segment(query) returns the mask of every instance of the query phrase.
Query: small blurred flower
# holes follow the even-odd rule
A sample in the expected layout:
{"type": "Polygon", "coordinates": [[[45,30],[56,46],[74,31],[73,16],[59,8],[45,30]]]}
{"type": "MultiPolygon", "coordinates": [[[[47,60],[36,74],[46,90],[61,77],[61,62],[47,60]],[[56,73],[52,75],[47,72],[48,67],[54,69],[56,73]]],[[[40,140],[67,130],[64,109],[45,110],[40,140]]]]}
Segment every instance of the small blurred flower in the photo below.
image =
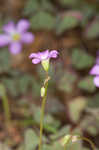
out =
{"type": "Polygon", "coordinates": [[[96,63],[92,68],[90,72],[91,75],[95,75],[94,80],[94,85],[95,83],[96,87],[99,87],[99,52],[98,50],[98,55],[96,59],[96,63]]]}
{"type": "Polygon", "coordinates": [[[30,54],[29,58],[32,59],[32,63],[35,64],[37,64],[41,62],[42,65],[46,72],[47,70],[48,72],[49,66],[49,62],[50,58],[57,58],[58,55],[58,51],[57,50],[53,50],[51,51],[47,50],[43,52],[33,53],[30,54]]]}
{"type": "Polygon", "coordinates": [[[8,45],[9,45],[9,49],[12,54],[17,54],[21,52],[22,48],[22,43],[26,43],[27,44],[33,42],[34,38],[34,35],[31,33],[26,31],[28,30],[30,25],[28,21],[24,19],[22,19],[16,24],[18,25],[13,24],[15,23],[11,21],[12,22],[10,22],[6,25],[4,25],[3,30],[5,32],[4,34],[0,34],[0,47],[2,47],[8,45]]]}
{"type": "Polygon", "coordinates": [[[97,65],[94,65],[90,72],[91,75],[95,75],[94,80],[94,85],[95,83],[96,87],[99,87],[99,65],[95,64],[97,65]]]}
{"type": "Polygon", "coordinates": [[[57,58],[58,52],[55,50],[53,50],[49,52],[49,50],[47,50],[43,52],[33,53],[30,54],[29,58],[32,59],[32,63],[35,64],[37,64],[44,60],[47,60],[51,58],[57,58]]]}

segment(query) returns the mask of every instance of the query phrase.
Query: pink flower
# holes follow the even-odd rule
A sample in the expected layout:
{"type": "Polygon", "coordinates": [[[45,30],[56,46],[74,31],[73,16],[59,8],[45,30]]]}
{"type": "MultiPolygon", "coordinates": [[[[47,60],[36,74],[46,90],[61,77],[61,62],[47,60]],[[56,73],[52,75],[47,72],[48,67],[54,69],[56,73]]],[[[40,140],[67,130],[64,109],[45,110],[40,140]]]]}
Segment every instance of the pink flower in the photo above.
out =
{"type": "Polygon", "coordinates": [[[27,20],[23,19],[22,19],[16,24],[18,25],[13,24],[15,23],[13,22],[12,21],[8,23],[8,24],[3,27],[3,31],[5,32],[4,34],[0,34],[0,47],[2,47],[8,45],[9,45],[9,49],[12,54],[17,54],[21,52],[22,48],[22,43],[24,43],[28,44],[32,42],[33,42],[34,38],[34,35],[31,33],[26,31],[29,29],[30,25],[30,24],[27,20]]]}
{"type": "Polygon", "coordinates": [[[50,50],[45,50],[44,52],[32,53],[30,54],[29,58],[32,59],[32,63],[35,64],[37,64],[45,60],[49,60],[51,58],[57,58],[58,54],[58,51],[56,50],[48,51],[50,50]]]}

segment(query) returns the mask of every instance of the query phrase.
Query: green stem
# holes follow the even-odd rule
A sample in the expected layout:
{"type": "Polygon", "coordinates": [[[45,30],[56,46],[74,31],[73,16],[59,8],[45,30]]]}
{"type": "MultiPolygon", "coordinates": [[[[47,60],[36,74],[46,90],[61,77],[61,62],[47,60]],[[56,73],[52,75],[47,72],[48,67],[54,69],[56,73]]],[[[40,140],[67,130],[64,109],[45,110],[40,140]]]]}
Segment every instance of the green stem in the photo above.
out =
{"type": "Polygon", "coordinates": [[[5,117],[6,125],[10,124],[11,118],[9,105],[7,96],[5,95],[3,95],[2,98],[4,111],[5,117]]]}
{"type": "Polygon", "coordinates": [[[39,146],[39,150],[41,150],[42,146],[42,141],[43,129],[43,125],[44,117],[45,107],[47,94],[48,82],[49,78],[48,75],[44,83],[45,91],[45,93],[42,99],[41,113],[40,122],[40,139],[39,146]]]}
{"type": "Polygon", "coordinates": [[[79,139],[87,141],[91,146],[92,148],[92,150],[95,150],[95,146],[93,142],[87,138],[85,137],[80,137],[79,139]]]}

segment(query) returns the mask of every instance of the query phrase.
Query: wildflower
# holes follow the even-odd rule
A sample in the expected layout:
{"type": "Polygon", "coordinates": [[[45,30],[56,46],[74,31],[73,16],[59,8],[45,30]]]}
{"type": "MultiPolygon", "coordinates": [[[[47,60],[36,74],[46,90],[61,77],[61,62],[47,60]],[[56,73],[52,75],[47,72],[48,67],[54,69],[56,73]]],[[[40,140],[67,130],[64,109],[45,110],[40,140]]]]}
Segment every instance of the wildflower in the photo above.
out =
{"type": "Polygon", "coordinates": [[[29,58],[32,59],[32,63],[35,64],[37,64],[41,62],[42,65],[46,72],[47,70],[48,72],[49,66],[49,62],[50,58],[57,58],[58,54],[57,50],[53,50],[51,51],[47,50],[43,52],[34,53],[30,54],[29,58]]]}
{"type": "Polygon", "coordinates": [[[21,52],[22,47],[22,43],[26,43],[27,44],[33,42],[34,38],[34,35],[31,33],[26,31],[28,30],[30,25],[28,21],[24,19],[22,19],[16,24],[18,25],[13,24],[15,23],[11,21],[12,22],[10,22],[6,25],[4,25],[3,30],[5,32],[4,34],[0,34],[0,47],[2,47],[8,45],[9,45],[9,49],[12,54],[16,54],[21,52]]]}

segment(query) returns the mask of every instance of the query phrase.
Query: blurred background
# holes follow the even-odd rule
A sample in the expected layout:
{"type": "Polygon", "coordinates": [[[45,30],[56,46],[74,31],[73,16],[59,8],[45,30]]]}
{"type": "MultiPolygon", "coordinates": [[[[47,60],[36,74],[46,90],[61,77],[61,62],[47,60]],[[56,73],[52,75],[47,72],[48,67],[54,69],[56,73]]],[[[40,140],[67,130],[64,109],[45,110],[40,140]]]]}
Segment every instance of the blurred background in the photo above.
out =
{"type": "MultiPolygon", "coordinates": [[[[30,31],[36,36],[34,42],[28,45],[24,45],[21,54],[13,55],[9,52],[8,47],[0,48],[0,86],[4,86],[8,100],[11,114],[11,126],[6,127],[3,103],[2,88],[0,90],[0,150],[36,150],[39,140],[40,109],[41,105],[40,91],[45,75],[41,65],[33,65],[28,57],[31,52],[36,52],[48,49],[52,50],[55,49],[59,51],[59,56],[56,60],[52,60],[49,73],[52,79],[49,81],[48,94],[45,115],[44,133],[43,150],[58,150],[63,149],[60,143],[60,138],[71,133],[89,138],[96,146],[97,150],[99,150],[99,90],[95,86],[93,82],[93,77],[89,75],[89,72],[95,63],[97,52],[99,48],[99,0],[16,0],[0,0],[0,32],[2,32],[2,26],[12,20],[17,23],[20,19],[24,18],[29,20],[31,25],[30,31]]],[[[78,141],[69,145],[68,149],[75,150],[90,150],[91,146],[86,142],[82,141],[78,141]]]]}

